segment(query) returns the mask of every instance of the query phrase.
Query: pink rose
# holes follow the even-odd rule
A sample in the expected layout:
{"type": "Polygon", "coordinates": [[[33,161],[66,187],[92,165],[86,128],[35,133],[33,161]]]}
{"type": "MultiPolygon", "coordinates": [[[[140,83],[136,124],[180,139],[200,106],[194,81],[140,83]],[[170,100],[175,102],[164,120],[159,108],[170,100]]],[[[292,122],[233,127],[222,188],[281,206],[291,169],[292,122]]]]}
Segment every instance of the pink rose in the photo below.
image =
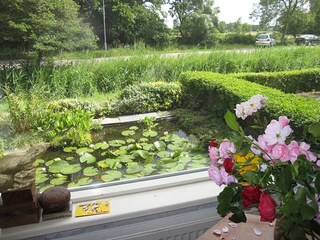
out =
{"type": "Polygon", "coordinates": [[[281,122],[282,127],[284,127],[288,125],[290,121],[286,116],[280,116],[279,119],[280,124],[281,122]]]}
{"type": "Polygon", "coordinates": [[[263,136],[264,139],[267,143],[267,145],[272,146],[278,143],[284,143],[286,139],[292,132],[292,130],[289,125],[283,127],[281,123],[273,119],[267,127],[263,136]]]}
{"type": "Polygon", "coordinates": [[[210,147],[209,145],[208,150],[209,152],[209,156],[211,160],[212,164],[216,164],[217,161],[219,157],[219,153],[217,148],[215,147],[210,147]]]}
{"type": "Polygon", "coordinates": [[[312,152],[308,151],[310,149],[310,145],[306,144],[308,143],[302,142],[301,141],[300,148],[301,154],[306,156],[307,160],[314,162],[318,159],[316,157],[312,152]]]}
{"type": "Polygon", "coordinates": [[[219,149],[220,157],[226,159],[224,158],[228,158],[231,156],[228,154],[232,153],[235,153],[236,151],[236,149],[233,143],[234,142],[229,141],[228,139],[224,139],[223,142],[221,142],[219,149]]]}
{"type": "Polygon", "coordinates": [[[236,180],[233,175],[230,175],[226,172],[224,167],[221,167],[220,171],[216,166],[212,165],[211,165],[208,170],[209,175],[212,180],[219,186],[223,185],[221,184],[225,184],[227,185],[232,182],[236,182],[236,180]]]}
{"type": "Polygon", "coordinates": [[[292,164],[296,161],[299,155],[301,155],[301,152],[298,142],[294,141],[290,141],[292,142],[288,145],[289,151],[289,159],[292,164]]]}
{"type": "Polygon", "coordinates": [[[258,209],[260,214],[260,221],[262,221],[273,222],[273,221],[276,217],[276,213],[275,206],[276,208],[276,203],[269,193],[262,191],[260,196],[258,209]]]}
{"type": "Polygon", "coordinates": [[[276,145],[272,148],[272,153],[271,153],[273,158],[275,159],[279,159],[283,162],[286,162],[290,160],[289,150],[288,146],[282,143],[280,143],[276,145]]]}

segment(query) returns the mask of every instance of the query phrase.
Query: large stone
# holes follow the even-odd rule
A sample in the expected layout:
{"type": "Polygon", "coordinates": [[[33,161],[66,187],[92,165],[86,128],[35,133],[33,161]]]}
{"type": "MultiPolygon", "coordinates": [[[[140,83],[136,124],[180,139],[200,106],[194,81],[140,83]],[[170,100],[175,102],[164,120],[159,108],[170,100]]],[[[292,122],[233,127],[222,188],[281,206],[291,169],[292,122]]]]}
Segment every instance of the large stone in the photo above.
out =
{"type": "Polygon", "coordinates": [[[62,211],[67,207],[69,206],[70,199],[70,195],[71,195],[68,189],[64,187],[62,187],[56,186],[58,187],[53,187],[46,190],[40,195],[38,202],[40,206],[41,207],[42,207],[45,213],[54,213],[62,211]]]}

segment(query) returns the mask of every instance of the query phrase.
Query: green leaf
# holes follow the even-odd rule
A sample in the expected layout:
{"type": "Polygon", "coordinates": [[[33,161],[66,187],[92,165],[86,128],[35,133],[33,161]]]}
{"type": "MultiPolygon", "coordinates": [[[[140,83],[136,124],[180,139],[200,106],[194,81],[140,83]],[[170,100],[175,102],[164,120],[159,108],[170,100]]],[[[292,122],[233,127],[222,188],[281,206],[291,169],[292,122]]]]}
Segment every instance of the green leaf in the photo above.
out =
{"type": "Polygon", "coordinates": [[[279,176],[278,174],[278,179],[276,181],[278,182],[278,186],[283,193],[286,193],[290,191],[292,187],[291,185],[292,185],[293,178],[291,169],[292,165],[287,165],[281,169],[279,176]]]}
{"type": "Polygon", "coordinates": [[[224,188],[222,192],[218,195],[218,198],[219,202],[222,202],[227,204],[232,202],[232,200],[235,194],[235,190],[232,187],[228,186],[224,188]]]}
{"type": "Polygon", "coordinates": [[[142,166],[137,163],[133,163],[129,165],[126,171],[127,174],[134,174],[139,173],[143,170],[143,166],[142,166]]]}
{"type": "Polygon", "coordinates": [[[170,157],[170,154],[172,154],[168,151],[161,151],[157,153],[157,157],[158,156],[161,158],[165,158],[170,157]]]}
{"type": "Polygon", "coordinates": [[[227,215],[230,211],[231,206],[230,203],[225,203],[219,202],[218,206],[217,207],[217,211],[219,215],[223,217],[227,215]]]}
{"type": "Polygon", "coordinates": [[[125,144],[126,142],[123,140],[111,140],[110,142],[109,140],[109,145],[113,147],[119,147],[125,144]]]}
{"type": "Polygon", "coordinates": [[[46,186],[41,188],[40,191],[41,192],[43,192],[48,189],[54,187],[54,185],[50,184],[46,186]]]}
{"type": "Polygon", "coordinates": [[[38,185],[45,182],[49,179],[47,174],[40,173],[42,174],[36,174],[35,180],[35,184],[38,185]]]}
{"type": "Polygon", "coordinates": [[[62,169],[61,168],[61,173],[63,174],[67,174],[67,175],[76,173],[77,172],[81,171],[82,168],[81,168],[80,164],[75,164],[67,166],[62,169]]]}
{"type": "Polygon", "coordinates": [[[130,138],[125,141],[130,144],[131,143],[135,143],[135,141],[137,140],[133,139],[130,138]]]}
{"type": "Polygon", "coordinates": [[[85,153],[89,153],[94,151],[94,149],[86,147],[82,148],[80,148],[76,150],[76,153],[79,155],[81,155],[85,153]]]}
{"type": "Polygon", "coordinates": [[[316,175],[315,184],[316,190],[317,188],[318,193],[320,193],[320,172],[318,171],[316,175]]]}
{"type": "Polygon", "coordinates": [[[305,188],[303,187],[298,187],[297,191],[294,197],[295,200],[301,204],[305,204],[306,202],[306,196],[307,192],[305,188]]]}
{"type": "Polygon", "coordinates": [[[109,167],[111,165],[107,164],[104,160],[102,160],[97,163],[98,167],[105,168],[109,167]]]}
{"type": "Polygon", "coordinates": [[[239,123],[237,121],[235,114],[229,111],[228,110],[224,117],[225,120],[227,124],[231,129],[235,131],[239,131],[239,123]]]}
{"type": "Polygon", "coordinates": [[[84,178],[79,179],[77,183],[77,185],[84,186],[82,185],[87,185],[93,182],[93,180],[88,177],[84,177],[84,178]]]}
{"type": "Polygon", "coordinates": [[[78,184],[74,182],[70,182],[67,186],[69,188],[78,187],[79,185],[78,184]]]}
{"type": "Polygon", "coordinates": [[[295,226],[289,233],[289,239],[292,240],[297,240],[306,239],[306,235],[305,231],[302,227],[298,226],[295,226]]]}
{"type": "Polygon", "coordinates": [[[146,159],[149,157],[149,152],[147,151],[142,150],[138,150],[136,151],[135,151],[134,155],[136,156],[140,156],[141,158],[146,159]]]}
{"type": "Polygon", "coordinates": [[[126,130],[121,133],[123,136],[132,136],[136,133],[135,132],[134,130],[126,130]]]}
{"type": "Polygon", "coordinates": [[[142,142],[148,142],[150,140],[147,138],[140,138],[139,141],[142,142]]]}
{"type": "Polygon", "coordinates": [[[43,159],[36,159],[33,164],[33,166],[37,167],[45,162],[43,159]]]}
{"type": "Polygon", "coordinates": [[[131,130],[136,130],[140,129],[136,126],[132,126],[128,128],[131,130]]]}
{"type": "Polygon", "coordinates": [[[235,223],[246,222],[247,220],[247,219],[243,211],[241,210],[236,212],[228,219],[231,221],[235,223]]]}
{"type": "Polygon", "coordinates": [[[108,148],[110,146],[105,142],[100,142],[96,144],[95,144],[93,148],[96,149],[94,150],[100,149],[104,150],[108,148]]]}
{"type": "Polygon", "coordinates": [[[57,160],[59,161],[54,161],[49,167],[48,171],[52,173],[60,173],[62,169],[70,165],[69,164],[67,161],[63,160],[57,160]]]}
{"type": "Polygon", "coordinates": [[[283,215],[288,216],[298,213],[299,209],[299,203],[295,200],[292,198],[286,198],[284,203],[283,204],[280,209],[283,214],[283,215]]]}
{"type": "Polygon", "coordinates": [[[309,133],[313,135],[313,137],[318,138],[320,138],[320,123],[316,123],[312,125],[311,125],[308,130],[309,133]]]}
{"type": "Polygon", "coordinates": [[[311,220],[315,218],[317,213],[311,206],[305,204],[301,206],[301,212],[300,210],[302,217],[302,218],[305,222],[307,219],[307,221],[311,220]]]}
{"type": "Polygon", "coordinates": [[[86,153],[80,157],[80,162],[82,163],[87,162],[89,164],[96,162],[96,158],[92,155],[90,153],[86,153]]]}
{"type": "Polygon", "coordinates": [[[134,156],[130,155],[121,155],[123,156],[119,156],[117,159],[121,162],[125,163],[132,162],[134,158],[134,156]]]}
{"type": "Polygon", "coordinates": [[[63,149],[63,151],[69,153],[74,151],[78,149],[75,147],[67,147],[63,149]]]}
{"type": "Polygon", "coordinates": [[[154,145],[158,151],[164,151],[166,148],[166,143],[162,141],[158,141],[154,142],[154,145]]]}
{"type": "Polygon", "coordinates": [[[49,182],[53,185],[55,185],[55,186],[64,184],[66,182],[66,178],[55,178],[53,179],[49,182]]]}
{"type": "Polygon", "coordinates": [[[96,168],[91,166],[92,167],[88,167],[83,170],[83,172],[84,176],[88,176],[88,177],[97,175],[99,172],[100,171],[96,168]]]}
{"type": "Polygon", "coordinates": [[[159,134],[155,131],[149,129],[149,130],[144,131],[142,135],[145,137],[154,137],[158,135],[159,134]]]}

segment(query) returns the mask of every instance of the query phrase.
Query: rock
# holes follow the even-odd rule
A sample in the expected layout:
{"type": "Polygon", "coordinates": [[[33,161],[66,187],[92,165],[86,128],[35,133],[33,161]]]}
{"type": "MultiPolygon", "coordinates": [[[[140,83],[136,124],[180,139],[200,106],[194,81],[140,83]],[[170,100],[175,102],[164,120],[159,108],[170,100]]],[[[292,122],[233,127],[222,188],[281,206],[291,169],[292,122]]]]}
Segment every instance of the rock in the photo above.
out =
{"type": "Polygon", "coordinates": [[[49,213],[54,213],[59,212],[63,210],[67,207],[69,206],[70,198],[71,195],[69,190],[67,189],[68,188],[56,186],[58,187],[53,187],[48,189],[41,193],[41,194],[38,201],[39,205],[43,208],[44,212],[49,213]]]}

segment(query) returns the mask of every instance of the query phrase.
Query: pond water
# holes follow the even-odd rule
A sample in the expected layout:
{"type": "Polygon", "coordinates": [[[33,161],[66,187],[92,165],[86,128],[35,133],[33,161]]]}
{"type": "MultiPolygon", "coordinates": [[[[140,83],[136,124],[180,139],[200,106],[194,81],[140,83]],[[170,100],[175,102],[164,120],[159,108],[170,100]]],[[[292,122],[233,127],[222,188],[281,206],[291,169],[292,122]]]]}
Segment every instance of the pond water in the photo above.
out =
{"type": "Polygon", "coordinates": [[[94,143],[89,146],[81,148],[71,147],[66,147],[62,150],[50,150],[38,158],[34,163],[37,168],[36,173],[36,185],[42,191],[53,186],[62,185],[70,188],[95,184],[149,176],[158,175],[192,169],[205,167],[209,165],[209,158],[206,150],[198,147],[197,139],[193,136],[189,136],[173,121],[163,121],[155,123],[151,128],[138,123],[131,123],[108,126],[93,135],[94,143]]]}

